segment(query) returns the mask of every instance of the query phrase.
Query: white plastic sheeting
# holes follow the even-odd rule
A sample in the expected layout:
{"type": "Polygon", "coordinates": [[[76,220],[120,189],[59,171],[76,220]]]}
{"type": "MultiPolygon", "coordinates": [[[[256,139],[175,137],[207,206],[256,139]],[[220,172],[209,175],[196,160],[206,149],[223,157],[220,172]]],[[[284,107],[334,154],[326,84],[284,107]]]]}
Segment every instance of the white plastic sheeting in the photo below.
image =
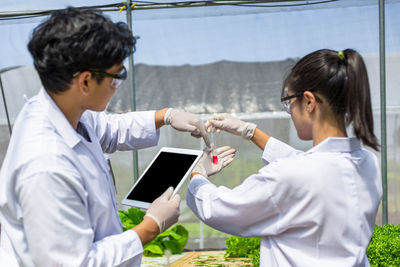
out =
{"type": "MultiPolygon", "coordinates": [[[[376,134],[380,138],[380,118],[378,0],[342,0],[320,5],[293,7],[258,8],[254,7],[216,7],[146,10],[133,11],[133,34],[140,36],[134,57],[137,64],[136,86],[138,109],[156,109],[168,106],[178,107],[198,113],[205,119],[213,112],[232,112],[245,119],[257,123],[260,128],[297,148],[305,150],[311,147],[311,143],[298,140],[296,132],[287,114],[279,111],[280,81],[289,68],[289,64],[273,74],[266,66],[289,60],[294,61],[315,49],[326,48],[336,49],[353,48],[362,53],[367,65],[371,84],[376,134]],[[260,64],[258,68],[254,68],[255,64],[260,64]],[[179,88],[179,94],[173,93],[179,88]]],[[[400,1],[386,1],[386,75],[388,115],[387,119],[389,218],[390,223],[400,224],[400,78],[399,73],[400,65],[400,1]]],[[[40,83],[31,66],[32,62],[26,47],[31,30],[44,18],[33,18],[20,20],[0,20],[0,32],[3,41],[0,45],[0,68],[27,66],[16,70],[5,72],[1,75],[5,92],[7,106],[12,122],[23,104],[23,95],[31,96],[40,88],[40,83]]],[[[217,145],[230,145],[238,149],[237,157],[232,165],[214,178],[215,183],[233,187],[262,166],[260,159],[261,151],[251,143],[226,134],[216,136],[217,145]]],[[[139,151],[139,174],[162,145],[188,148],[202,148],[202,142],[183,133],[179,133],[170,128],[163,127],[159,146],[139,151]]],[[[110,3],[105,1],[35,1],[27,3],[3,0],[0,11],[37,10],[110,3]]],[[[118,199],[122,198],[133,182],[131,152],[122,152],[112,155],[113,168],[118,182],[118,199]]],[[[129,110],[129,103],[123,101],[130,92],[126,83],[116,94],[108,108],[111,112],[121,112],[129,110]]],[[[1,140],[0,155],[4,156],[9,137],[4,108],[0,103],[1,140]]],[[[221,234],[206,230],[205,247],[214,248],[224,246],[223,237],[218,244],[216,237],[221,234]]],[[[181,221],[191,228],[196,220],[187,208],[183,207],[181,221]]],[[[106,12],[114,20],[126,20],[125,13],[106,12]]],[[[190,246],[194,248],[198,245],[192,238],[190,246]]],[[[194,231],[189,234],[193,237],[199,236],[198,232],[194,231]]],[[[186,186],[180,192],[184,198],[186,186]]],[[[382,222],[378,214],[377,223],[382,222]]]]}

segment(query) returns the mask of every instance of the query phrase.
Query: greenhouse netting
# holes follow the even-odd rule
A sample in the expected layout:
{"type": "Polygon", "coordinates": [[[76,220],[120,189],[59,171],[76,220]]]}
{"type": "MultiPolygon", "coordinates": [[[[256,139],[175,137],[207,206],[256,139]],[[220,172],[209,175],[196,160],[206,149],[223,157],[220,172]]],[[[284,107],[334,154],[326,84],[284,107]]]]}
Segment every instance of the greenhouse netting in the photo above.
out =
{"type": "MultiPolygon", "coordinates": [[[[139,38],[133,59],[135,71],[116,93],[107,108],[107,112],[120,113],[132,110],[150,110],[173,107],[199,114],[204,121],[212,114],[224,112],[235,114],[240,118],[256,123],[259,128],[301,150],[308,150],[313,144],[299,140],[289,115],[281,111],[280,97],[283,78],[298,59],[310,52],[323,48],[338,50],[353,48],[362,54],[366,62],[371,86],[376,133],[381,140],[380,41],[378,0],[341,0],[335,1],[264,1],[260,3],[223,4],[210,6],[189,6],[196,2],[163,6],[167,1],[158,1],[153,5],[139,1],[131,13],[133,34],[139,38]]],[[[25,100],[36,94],[42,85],[32,65],[32,60],[26,48],[32,29],[46,17],[46,11],[71,6],[93,6],[93,1],[56,1],[40,0],[27,2],[3,0],[0,9],[0,31],[2,38],[0,49],[1,86],[4,92],[0,109],[0,163],[6,152],[13,124],[25,100]]],[[[400,225],[400,26],[400,0],[385,1],[385,19],[387,138],[388,222],[400,225]]],[[[203,149],[203,141],[164,126],[158,146],[138,151],[138,172],[133,169],[133,152],[120,152],[110,155],[117,182],[117,196],[120,209],[128,209],[119,203],[127,193],[137,178],[161,147],[165,146],[196,149],[203,149]]],[[[229,145],[237,149],[236,159],[231,165],[212,179],[216,184],[233,187],[263,166],[261,159],[261,150],[248,142],[234,136],[223,133],[216,135],[216,146],[229,145]]],[[[228,235],[203,225],[183,203],[179,222],[189,229],[190,236],[187,249],[217,249],[225,247],[225,239],[228,235]]],[[[105,9],[105,14],[115,21],[127,21],[126,11],[119,13],[120,3],[104,0],[94,2],[105,9]]],[[[185,199],[187,184],[178,193],[185,199]]],[[[382,212],[378,213],[377,224],[382,224],[382,212]]],[[[126,61],[127,69],[131,65],[126,61]]],[[[380,158],[382,154],[374,152],[380,158]]]]}

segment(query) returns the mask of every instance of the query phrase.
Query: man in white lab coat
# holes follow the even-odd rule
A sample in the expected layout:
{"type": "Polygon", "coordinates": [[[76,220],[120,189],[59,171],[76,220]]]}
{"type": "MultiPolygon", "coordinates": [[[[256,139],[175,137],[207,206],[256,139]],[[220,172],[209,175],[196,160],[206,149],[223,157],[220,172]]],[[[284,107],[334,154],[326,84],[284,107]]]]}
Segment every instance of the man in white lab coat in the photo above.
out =
{"type": "Polygon", "coordinates": [[[2,226],[2,249],[18,266],[140,266],[143,246],[178,220],[180,195],[171,198],[172,192],[171,188],[151,204],[142,223],[123,233],[118,213],[111,171],[104,152],[111,153],[117,150],[139,149],[156,145],[159,138],[159,128],[167,123],[177,130],[191,132],[194,136],[207,138],[198,116],[175,109],[164,109],[156,111],[134,112],[118,115],[109,115],[102,112],[122,80],[126,79],[126,70],[122,63],[127,56],[134,51],[135,40],[125,23],[114,23],[96,11],[69,8],[54,13],[34,30],[28,47],[43,85],[39,93],[27,101],[17,119],[0,175],[0,218],[2,226]]]}

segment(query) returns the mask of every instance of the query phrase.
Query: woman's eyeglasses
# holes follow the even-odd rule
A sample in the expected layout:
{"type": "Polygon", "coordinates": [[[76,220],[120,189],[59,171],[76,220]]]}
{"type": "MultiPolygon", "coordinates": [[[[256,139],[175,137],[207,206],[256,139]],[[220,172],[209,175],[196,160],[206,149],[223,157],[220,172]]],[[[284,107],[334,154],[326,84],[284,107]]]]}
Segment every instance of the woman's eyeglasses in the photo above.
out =
{"type": "Polygon", "coordinates": [[[302,96],[304,92],[299,92],[292,95],[288,96],[286,96],[281,98],[281,102],[284,110],[289,114],[290,114],[290,99],[297,97],[298,97],[302,96]]]}
{"type": "MultiPolygon", "coordinates": [[[[284,110],[285,111],[289,114],[291,114],[290,105],[290,99],[300,97],[302,97],[305,91],[301,91],[289,96],[282,97],[281,100],[282,105],[284,110]]],[[[317,102],[319,103],[323,103],[321,99],[313,92],[312,93],[316,99],[317,102]]]]}

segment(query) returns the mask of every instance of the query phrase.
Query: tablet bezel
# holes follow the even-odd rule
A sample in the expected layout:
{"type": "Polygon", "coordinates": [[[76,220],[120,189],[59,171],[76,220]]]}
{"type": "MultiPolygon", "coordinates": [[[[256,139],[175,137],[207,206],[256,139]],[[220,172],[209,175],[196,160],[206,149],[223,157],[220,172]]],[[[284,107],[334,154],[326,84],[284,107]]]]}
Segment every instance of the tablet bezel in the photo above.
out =
{"type": "Polygon", "coordinates": [[[162,147],[154,157],[140,176],[139,178],[131,188],[124,198],[121,202],[123,205],[132,206],[143,209],[147,209],[151,203],[137,200],[128,199],[128,197],[141,180],[157,158],[162,152],[168,152],[181,154],[194,155],[196,156],[196,158],[185,174],[181,179],[179,183],[174,189],[173,196],[177,193],[186,180],[193,168],[200,159],[203,154],[203,150],[198,150],[178,148],[168,147],[162,147]]]}

